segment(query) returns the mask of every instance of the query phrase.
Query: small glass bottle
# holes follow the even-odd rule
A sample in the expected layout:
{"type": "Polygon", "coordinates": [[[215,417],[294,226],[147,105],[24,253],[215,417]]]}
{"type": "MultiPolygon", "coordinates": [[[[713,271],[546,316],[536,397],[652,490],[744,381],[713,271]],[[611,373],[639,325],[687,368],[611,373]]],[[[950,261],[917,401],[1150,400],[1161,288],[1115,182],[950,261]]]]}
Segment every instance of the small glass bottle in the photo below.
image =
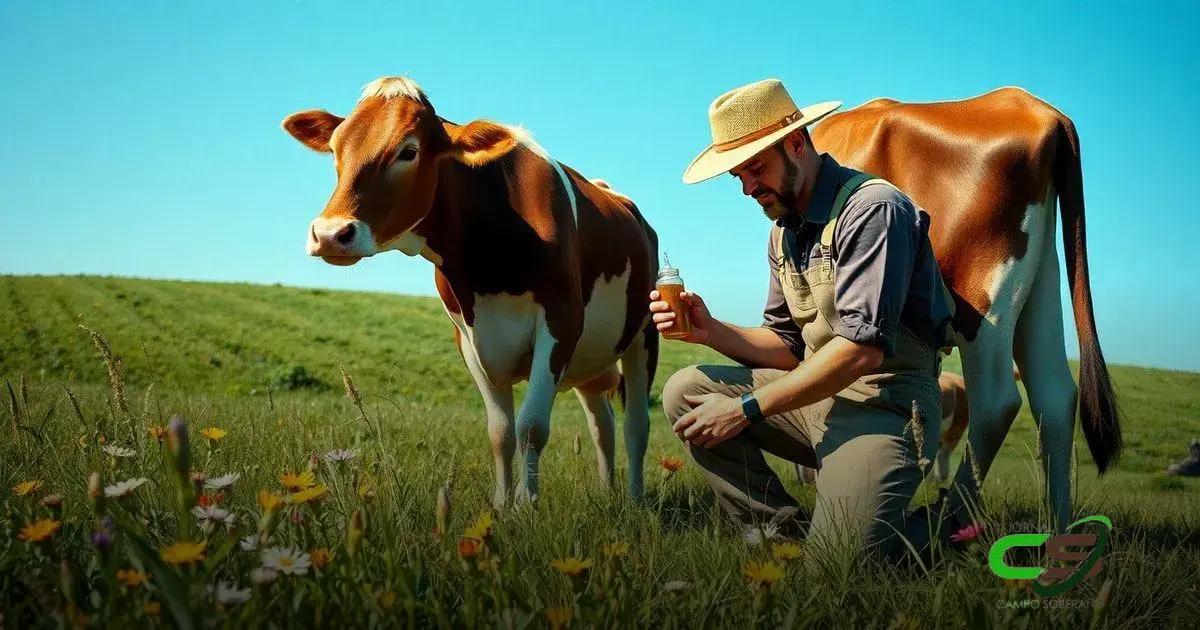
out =
{"type": "Polygon", "coordinates": [[[680,339],[688,337],[692,333],[692,328],[689,315],[691,306],[679,295],[684,291],[684,284],[678,270],[670,265],[669,258],[664,254],[664,265],[660,270],[657,277],[656,286],[661,300],[667,302],[675,316],[673,326],[661,331],[663,337],[669,339],[680,339]]]}

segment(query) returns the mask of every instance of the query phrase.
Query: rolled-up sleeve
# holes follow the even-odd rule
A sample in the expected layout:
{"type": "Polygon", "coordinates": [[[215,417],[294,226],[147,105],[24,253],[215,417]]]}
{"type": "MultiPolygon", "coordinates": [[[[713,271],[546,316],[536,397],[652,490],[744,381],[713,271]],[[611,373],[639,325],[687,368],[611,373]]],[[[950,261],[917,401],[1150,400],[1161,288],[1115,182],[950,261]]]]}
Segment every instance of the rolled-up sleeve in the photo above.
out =
{"type": "Polygon", "coordinates": [[[776,255],[773,238],[777,237],[778,230],[773,230],[773,237],[768,243],[769,282],[767,296],[764,310],[762,326],[774,332],[788,347],[798,359],[803,360],[804,356],[804,344],[799,327],[792,317],[785,298],[779,278],[779,270],[782,263],[776,255]]]}
{"type": "Polygon", "coordinates": [[[839,321],[833,324],[835,333],[852,341],[881,348],[887,357],[893,355],[902,312],[912,276],[919,240],[919,232],[914,209],[888,201],[847,209],[839,219],[834,238],[835,276],[835,306],[839,321]]]}

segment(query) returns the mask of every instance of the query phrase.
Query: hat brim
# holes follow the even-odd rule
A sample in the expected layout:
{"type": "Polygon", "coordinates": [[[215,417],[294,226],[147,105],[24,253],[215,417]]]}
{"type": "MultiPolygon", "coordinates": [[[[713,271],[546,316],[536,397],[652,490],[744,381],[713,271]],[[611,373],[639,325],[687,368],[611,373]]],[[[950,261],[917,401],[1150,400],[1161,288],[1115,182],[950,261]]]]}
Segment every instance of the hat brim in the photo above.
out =
{"type": "Polygon", "coordinates": [[[801,116],[797,121],[761,138],[752,141],[744,145],[724,151],[717,151],[714,145],[710,145],[695,158],[684,171],[682,178],[683,183],[690,184],[702,182],[727,172],[748,160],[795,130],[815,123],[836,110],[843,104],[839,101],[828,101],[800,109],[801,116]]]}

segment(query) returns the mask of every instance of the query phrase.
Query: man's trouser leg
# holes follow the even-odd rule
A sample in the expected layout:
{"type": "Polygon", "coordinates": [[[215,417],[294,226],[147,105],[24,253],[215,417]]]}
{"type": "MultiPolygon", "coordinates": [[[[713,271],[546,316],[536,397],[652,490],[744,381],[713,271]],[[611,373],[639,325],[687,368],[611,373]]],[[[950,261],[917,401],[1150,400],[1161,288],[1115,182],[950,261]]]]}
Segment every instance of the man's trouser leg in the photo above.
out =
{"type": "MultiPolygon", "coordinates": [[[[764,421],[711,448],[687,446],[692,457],[704,472],[722,507],[732,518],[744,525],[754,525],[768,521],[783,507],[795,508],[799,504],[784,489],[781,481],[767,463],[763,455],[764,450],[788,460],[815,467],[817,462],[811,443],[803,428],[804,423],[799,411],[769,416],[764,421]]],[[[672,423],[693,407],[683,396],[716,393],[737,397],[787,374],[782,370],[707,365],[688,367],[675,373],[664,386],[662,400],[667,418],[672,423]]]]}

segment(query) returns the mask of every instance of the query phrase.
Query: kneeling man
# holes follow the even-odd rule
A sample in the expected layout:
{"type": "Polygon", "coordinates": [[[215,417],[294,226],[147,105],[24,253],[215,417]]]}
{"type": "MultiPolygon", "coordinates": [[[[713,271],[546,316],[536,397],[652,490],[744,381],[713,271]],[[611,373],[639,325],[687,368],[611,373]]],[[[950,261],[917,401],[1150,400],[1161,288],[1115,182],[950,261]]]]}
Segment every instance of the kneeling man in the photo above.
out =
{"type": "MultiPolygon", "coordinates": [[[[745,527],[754,528],[797,505],[764,459],[764,451],[819,470],[808,544],[855,553],[867,547],[890,551],[905,532],[905,510],[937,449],[940,420],[939,351],[946,341],[952,311],[928,237],[928,216],[900,191],[884,181],[839,165],[829,154],[817,154],[806,127],[834,111],[841,103],[823,103],[799,110],[779,80],[766,80],[733,90],[717,98],[708,109],[713,141],[684,171],[684,183],[696,183],[728,172],[740,181],[743,194],[753,197],[773,223],[768,240],[769,289],[762,327],[744,328],[715,319],[697,293],[684,293],[694,329],[684,341],[705,344],[746,367],[694,365],[675,373],[664,386],[663,401],[666,414],[718,495],[722,509],[745,527]]],[[[655,291],[649,307],[660,331],[672,327],[675,315],[655,291]]]]}

